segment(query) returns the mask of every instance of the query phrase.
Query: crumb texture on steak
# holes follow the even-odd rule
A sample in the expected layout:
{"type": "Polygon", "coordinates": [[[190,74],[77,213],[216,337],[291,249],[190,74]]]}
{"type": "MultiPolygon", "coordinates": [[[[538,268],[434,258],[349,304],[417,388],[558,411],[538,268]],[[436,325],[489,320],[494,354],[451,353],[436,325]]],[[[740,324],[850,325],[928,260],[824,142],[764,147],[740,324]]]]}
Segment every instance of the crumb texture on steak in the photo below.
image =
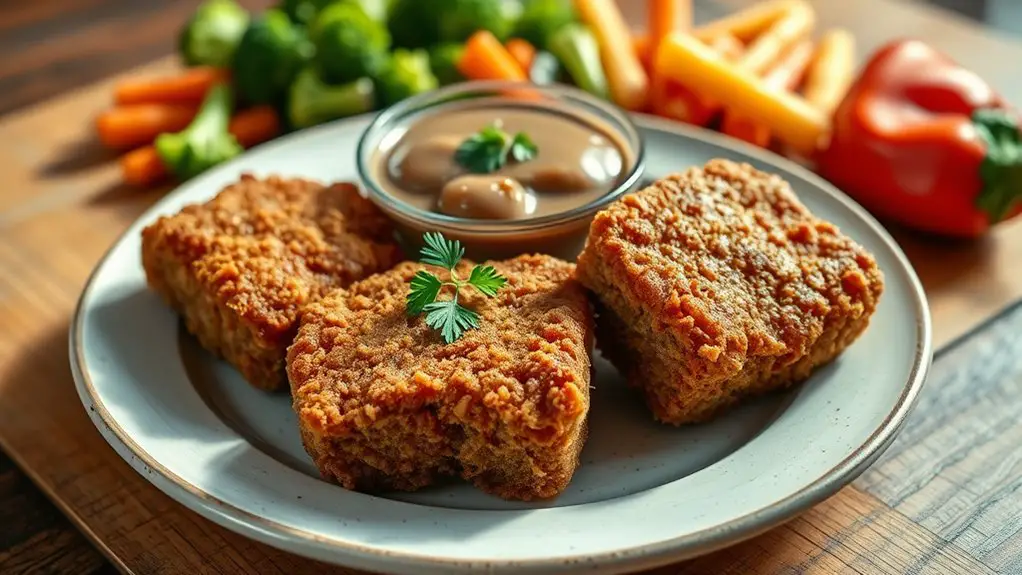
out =
{"type": "Polygon", "coordinates": [[[597,295],[598,346],[635,386],[642,390],[657,420],[678,424],[705,420],[746,396],[783,387],[807,378],[813,369],[833,359],[864,331],[883,291],[883,278],[873,256],[831,224],[810,214],[783,179],[731,161],[714,159],[703,166],[667,177],[614,203],[596,216],[578,263],[578,278],[597,295]]]}
{"type": "MultiPolygon", "coordinates": [[[[586,431],[593,336],[592,318],[585,290],[573,278],[574,265],[546,256],[527,255],[503,262],[490,262],[509,282],[490,299],[470,289],[461,289],[459,302],[480,314],[480,328],[466,331],[459,340],[447,345],[420,317],[409,317],[404,307],[410,280],[419,269],[429,269],[444,278],[445,271],[409,262],[335,292],[309,307],[287,358],[289,380],[305,446],[324,476],[352,489],[372,491],[384,489],[415,490],[448,475],[461,475],[486,491],[505,498],[525,500],[555,496],[565,488],[577,466],[586,431]]],[[[473,263],[462,261],[458,270],[465,278],[473,263]]]]}
{"type": "Polygon", "coordinates": [[[313,181],[272,176],[262,179],[245,174],[206,203],[189,205],[176,214],[162,217],[142,231],[142,258],[149,286],[183,316],[188,330],[208,349],[233,363],[253,386],[269,390],[286,387],[283,365],[287,347],[295,332],[299,308],[321,296],[326,291],[391,267],[401,259],[389,222],[352,184],[343,183],[326,186],[313,181]]]}

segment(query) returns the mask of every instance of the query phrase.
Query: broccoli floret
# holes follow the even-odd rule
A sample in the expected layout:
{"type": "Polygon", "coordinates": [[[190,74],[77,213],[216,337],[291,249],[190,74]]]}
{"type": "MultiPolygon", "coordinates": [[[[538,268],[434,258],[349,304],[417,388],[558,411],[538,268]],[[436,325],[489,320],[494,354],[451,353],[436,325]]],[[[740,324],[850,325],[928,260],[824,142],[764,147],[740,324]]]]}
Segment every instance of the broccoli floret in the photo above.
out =
{"type": "Polygon", "coordinates": [[[311,57],[313,49],[303,30],[293,24],[283,12],[272,8],[251,21],[240,42],[233,61],[232,77],[240,96],[246,101],[253,104],[280,104],[291,82],[297,73],[311,57]]]}
{"type": "Polygon", "coordinates": [[[389,17],[388,26],[397,46],[407,48],[425,48],[439,43],[462,42],[477,30],[486,29],[502,40],[507,38],[521,9],[520,0],[396,0],[389,17]]]}
{"type": "Polygon", "coordinates": [[[293,23],[300,25],[307,25],[313,21],[320,10],[336,1],[337,0],[282,0],[277,4],[276,8],[286,14],[293,23]]]}
{"type": "Polygon", "coordinates": [[[165,133],[158,136],[154,143],[157,152],[167,169],[181,180],[186,180],[220,163],[230,159],[242,152],[242,148],[234,137],[228,130],[233,105],[231,92],[226,84],[220,84],[210,90],[196,116],[186,129],[177,133],[165,133]]]}
{"type": "Polygon", "coordinates": [[[340,86],[331,86],[324,83],[313,67],[307,67],[298,74],[290,89],[288,112],[289,122],[293,128],[303,128],[340,118],[372,111],[375,103],[374,85],[372,80],[364,77],[340,86]]]}
{"type": "Polygon", "coordinates": [[[463,81],[465,77],[457,70],[457,64],[461,57],[464,51],[464,45],[457,43],[449,43],[436,46],[430,50],[429,54],[430,68],[441,86],[463,81]]]}
{"type": "Polygon", "coordinates": [[[437,88],[439,84],[437,79],[431,72],[428,53],[424,50],[410,50],[397,49],[392,54],[382,72],[377,79],[377,88],[381,102],[385,105],[391,105],[413,95],[432,90],[437,88]]]}
{"type": "Polygon", "coordinates": [[[576,20],[576,15],[572,3],[568,0],[528,0],[515,28],[514,35],[523,38],[539,49],[548,49],[549,41],[557,31],[576,20]]]}
{"type": "Polygon", "coordinates": [[[183,62],[188,66],[206,65],[220,67],[229,66],[239,42],[247,27],[249,20],[249,13],[233,0],[206,0],[192,15],[179,35],[178,46],[183,62]]]}
{"type": "Polygon", "coordinates": [[[286,13],[293,22],[300,25],[310,25],[322,11],[333,5],[340,4],[348,4],[357,6],[363,9],[369,17],[379,22],[385,22],[387,17],[392,0],[281,0],[278,5],[279,9],[286,13]]]}
{"type": "Polygon", "coordinates": [[[374,77],[379,74],[387,60],[390,43],[390,35],[382,23],[373,20],[360,8],[350,3],[338,3],[328,7],[319,14],[311,29],[312,38],[316,48],[316,61],[326,81],[332,83],[342,83],[352,81],[362,77],[374,77]]]}

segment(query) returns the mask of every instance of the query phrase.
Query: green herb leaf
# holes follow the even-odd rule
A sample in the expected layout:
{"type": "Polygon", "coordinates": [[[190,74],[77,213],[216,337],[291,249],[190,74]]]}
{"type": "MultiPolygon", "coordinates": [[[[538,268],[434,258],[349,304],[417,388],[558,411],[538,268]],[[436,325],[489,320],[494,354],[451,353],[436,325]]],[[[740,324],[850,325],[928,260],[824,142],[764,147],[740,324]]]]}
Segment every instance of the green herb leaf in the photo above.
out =
{"type": "Polygon", "coordinates": [[[450,280],[443,281],[429,271],[419,270],[411,280],[409,293],[406,298],[406,311],[411,317],[426,312],[425,322],[429,327],[440,331],[445,342],[449,344],[460,338],[465,331],[479,327],[479,314],[458,304],[458,294],[461,287],[472,286],[488,297],[494,297],[497,291],[507,283],[507,279],[499,274],[492,266],[475,265],[467,280],[460,279],[454,270],[466,252],[458,240],[447,240],[441,233],[431,232],[424,235],[425,246],[420,250],[422,263],[445,267],[450,273],[450,280]],[[453,286],[454,294],[451,300],[436,301],[443,286],[453,286]]]}
{"type": "Polygon", "coordinates": [[[411,280],[411,289],[406,300],[406,310],[408,315],[415,316],[422,312],[425,306],[435,301],[443,285],[440,279],[434,275],[424,270],[419,270],[411,280]]]}
{"type": "Polygon", "coordinates": [[[477,265],[472,269],[469,277],[467,283],[471,285],[487,296],[491,297],[495,296],[497,291],[507,283],[507,279],[499,274],[492,266],[483,266],[477,265]]]}
{"type": "Polygon", "coordinates": [[[514,136],[511,147],[511,156],[518,162],[524,162],[535,158],[538,152],[538,148],[528,135],[520,131],[514,136]]]}
{"type": "Polygon", "coordinates": [[[421,262],[425,264],[436,265],[452,271],[464,255],[465,251],[458,240],[447,240],[442,234],[435,232],[429,232],[424,235],[424,242],[426,245],[420,250],[421,262]]]}
{"type": "Polygon", "coordinates": [[[535,158],[538,153],[538,148],[525,133],[519,132],[513,138],[495,125],[491,125],[484,128],[461,143],[455,153],[455,161],[472,173],[491,173],[500,169],[507,163],[509,155],[518,162],[523,162],[535,158]]]}
{"type": "Polygon", "coordinates": [[[430,327],[441,331],[441,335],[445,342],[449,344],[459,339],[466,330],[479,327],[478,315],[473,311],[462,306],[455,300],[432,302],[423,308],[427,313],[425,320],[430,327]]]}

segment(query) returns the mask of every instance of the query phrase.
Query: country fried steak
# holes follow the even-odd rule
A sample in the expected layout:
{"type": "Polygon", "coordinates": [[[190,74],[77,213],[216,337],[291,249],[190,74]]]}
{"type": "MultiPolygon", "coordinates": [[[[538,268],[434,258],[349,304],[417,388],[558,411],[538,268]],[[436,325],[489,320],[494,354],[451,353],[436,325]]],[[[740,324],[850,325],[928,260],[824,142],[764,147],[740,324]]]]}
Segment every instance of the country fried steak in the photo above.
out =
{"type": "Polygon", "coordinates": [[[812,215],[782,178],[764,173],[746,164],[714,159],[704,166],[673,175],[612,204],[594,218],[583,254],[578,258],[578,277],[596,296],[598,346],[636,388],[641,389],[656,419],[676,425],[705,420],[748,396],[782,388],[805,380],[814,369],[833,360],[864,331],[883,291],[882,275],[873,256],[833,225],[812,215]]]}
{"type": "Polygon", "coordinates": [[[142,231],[142,258],[149,286],[183,317],[188,330],[208,349],[235,365],[251,385],[268,391],[286,388],[284,364],[286,350],[296,331],[300,307],[321,297],[328,289],[346,286],[373,273],[389,269],[402,258],[392,238],[391,223],[351,184],[343,183],[327,186],[309,180],[272,177],[261,179],[246,174],[204,204],[189,205],[174,215],[162,217],[142,231]]]}
{"type": "MultiPolygon", "coordinates": [[[[288,372],[304,445],[325,477],[353,490],[416,490],[447,476],[462,476],[483,490],[508,499],[528,500],[555,496],[566,487],[576,469],[586,433],[593,335],[592,315],[584,288],[573,278],[574,265],[548,256],[527,255],[501,262],[490,262],[509,282],[490,299],[470,289],[459,293],[459,302],[480,314],[480,324],[449,345],[420,316],[408,317],[405,306],[410,280],[419,269],[442,273],[434,267],[408,262],[332,293],[307,309],[288,357],[288,372]]],[[[457,270],[466,278],[473,263],[463,260],[457,270]]]]}

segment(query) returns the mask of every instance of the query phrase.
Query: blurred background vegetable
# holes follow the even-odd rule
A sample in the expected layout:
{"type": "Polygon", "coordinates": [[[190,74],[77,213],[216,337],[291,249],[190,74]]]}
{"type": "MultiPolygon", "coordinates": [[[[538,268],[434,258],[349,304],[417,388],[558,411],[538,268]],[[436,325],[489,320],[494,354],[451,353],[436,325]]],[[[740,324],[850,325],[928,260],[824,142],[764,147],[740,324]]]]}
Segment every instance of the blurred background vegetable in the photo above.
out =
{"type": "Polygon", "coordinates": [[[231,90],[225,83],[212,88],[192,122],[183,131],[175,133],[164,133],[157,137],[154,144],[162,162],[178,179],[185,180],[195,176],[209,168],[241,153],[242,147],[228,130],[229,123],[233,107],[231,90]]]}
{"type": "Polygon", "coordinates": [[[382,23],[371,19],[362,8],[353,3],[341,2],[328,6],[317,15],[312,30],[312,38],[316,53],[315,60],[325,80],[332,83],[345,83],[364,77],[375,77],[381,72],[386,63],[391,42],[390,34],[382,23]]]}
{"type": "Polygon", "coordinates": [[[205,0],[188,21],[179,35],[179,49],[183,62],[187,66],[205,65],[225,68],[230,66],[235,51],[248,25],[249,13],[233,0],[205,0]]]}
{"type": "MultiPolygon", "coordinates": [[[[273,110],[275,130],[294,130],[383,108],[408,97],[461,81],[500,80],[572,85],[625,108],[713,129],[763,147],[811,160],[820,142],[826,142],[833,113],[854,79],[854,38],[844,30],[829,30],[814,44],[815,12],[808,0],[763,0],[717,20],[694,26],[692,0],[646,0],[646,21],[643,29],[629,30],[620,10],[621,0],[278,0],[271,9],[249,14],[233,0],[205,0],[183,25],[178,43],[184,70],[161,78],[139,78],[115,86],[113,108],[96,117],[95,130],[104,146],[133,154],[154,142],[160,134],[184,130],[214,85],[228,83],[236,95],[237,118],[244,118],[250,109],[273,110]]],[[[141,151],[132,165],[146,165],[141,151]]]]}
{"type": "Polygon", "coordinates": [[[377,86],[379,93],[379,102],[385,106],[389,106],[411,96],[438,88],[440,84],[431,71],[428,53],[424,50],[413,50],[397,49],[392,54],[386,65],[377,80],[377,86]]]}
{"type": "Polygon", "coordinates": [[[576,21],[577,16],[570,0],[530,0],[525,3],[522,13],[516,24],[513,35],[523,39],[539,49],[548,49],[550,40],[556,32],[566,25],[576,21]]]}
{"type": "Polygon", "coordinates": [[[577,23],[573,23],[561,28],[558,32],[554,34],[549,43],[549,50],[560,62],[573,82],[582,89],[595,95],[604,98],[608,98],[608,87],[599,48],[596,39],[586,26],[577,23]]]}
{"type": "Polygon", "coordinates": [[[114,88],[114,102],[118,105],[153,103],[171,103],[199,105],[211,87],[229,80],[229,72],[225,69],[210,67],[197,67],[184,70],[180,73],[157,78],[141,78],[121,81],[114,88]]]}
{"type": "Polygon", "coordinates": [[[375,108],[375,93],[373,81],[366,76],[349,83],[337,86],[324,83],[315,69],[310,67],[301,71],[291,86],[289,95],[288,114],[290,125],[294,128],[303,128],[345,117],[369,112],[375,108]]]}
{"type": "Polygon", "coordinates": [[[233,82],[239,96],[246,102],[252,104],[280,104],[293,78],[313,55],[313,49],[303,29],[295,25],[282,10],[271,9],[253,19],[241,39],[232,64],[233,82]]]}
{"type": "Polygon", "coordinates": [[[479,30],[469,39],[461,58],[458,63],[458,69],[462,75],[471,80],[491,80],[522,81],[526,79],[525,71],[510,53],[493,34],[485,30],[479,30]]]}
{"type": "Polygon", "coordinates": [[[445,43],[433,47],[429,52],[430,68],[441,86],[447,85],[465,80],[465,77],[457,70],[457,65],[463,54],[464,50],[464,45],[460,43],[445,43]]]}
{"type": "Polygon", "coordinates": [[[388,25],[396,46],[406,48],[426,48],[440,43],[463,42],[478,30],[487,30],[503,41],[507,38],[521,10],[520,2],[503,0],[396,0],[389,17],[388,25]]]}

